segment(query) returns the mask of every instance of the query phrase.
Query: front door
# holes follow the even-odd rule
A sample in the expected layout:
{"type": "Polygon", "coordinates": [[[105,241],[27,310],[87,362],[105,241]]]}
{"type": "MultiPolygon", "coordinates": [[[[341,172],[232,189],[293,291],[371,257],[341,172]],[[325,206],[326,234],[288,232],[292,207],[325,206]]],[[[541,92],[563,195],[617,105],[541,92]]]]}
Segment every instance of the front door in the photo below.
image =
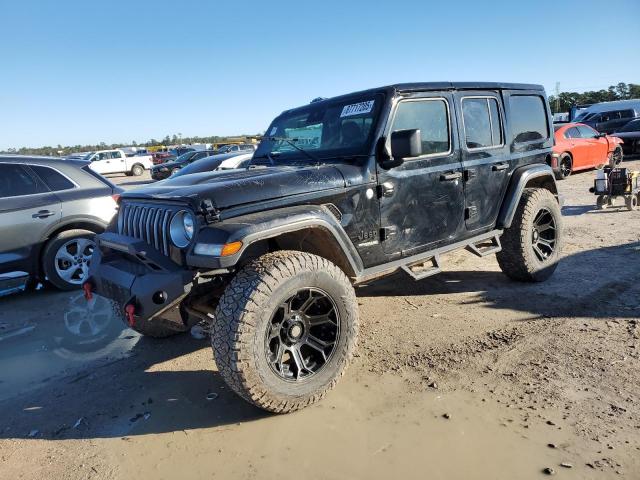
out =
{"type": "Polygon", "coordinates": [[[501,200],[506,190],[510,174],[514,167],[504,135],[504,111],[501,95],[495,92],[475,92],[461,92],[455,94],[457,109],[459,115],[461,152],[464,174],[465,206],[464,216],[467,230],[471,232],[486,229],[494,225],[501,205],[501,200]]]}
{"type": "Polygon", "coordinates": [[[591,127],[584,125],[579,125],[575,128],[579,129],[582,141],[586,144],[588,149],[587,162],[584,166],[587,167],[592,167],[601,164],[606,164],[608,161],[608,143],[606,139],[599,136],[599,133],[591,127]]]}
{"type": "Polygon", "coordinates": [[[419,129],[421,134],[422,152],[420,156],[408,159],[400,166],[388,169],[378,166],[378,172],[382,235],[385,253],[406,256],[443,244],[450,243],[458,234],[463,227],[464,200],[461,163],[456,132],[457,126],[453,105],[453,96],[449,93],[428,92],[409,95],[398,102],[395,106],[386,129],[386,139],[394,130],[419,129]]]}

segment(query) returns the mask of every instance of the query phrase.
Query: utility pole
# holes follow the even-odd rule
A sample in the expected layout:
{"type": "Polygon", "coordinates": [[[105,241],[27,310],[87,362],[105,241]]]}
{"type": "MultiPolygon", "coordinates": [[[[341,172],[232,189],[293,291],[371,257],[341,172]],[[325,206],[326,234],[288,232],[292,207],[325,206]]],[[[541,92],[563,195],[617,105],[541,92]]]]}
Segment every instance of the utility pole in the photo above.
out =
{"type": "Polygon", "coordinates": [[[560,82],[556,82],[555,87],[556,107],[556,112],[558,113],[560,109],[560,101],[559,97],[560,91],[560,82]]]}

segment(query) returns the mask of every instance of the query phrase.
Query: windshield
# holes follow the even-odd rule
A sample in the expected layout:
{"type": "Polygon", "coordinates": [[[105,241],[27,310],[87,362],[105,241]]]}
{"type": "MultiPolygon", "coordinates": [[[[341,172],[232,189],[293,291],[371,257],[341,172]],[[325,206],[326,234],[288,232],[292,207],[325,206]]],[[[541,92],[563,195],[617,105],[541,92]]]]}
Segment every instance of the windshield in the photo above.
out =
{"type": "Polygon", "coordinates": [[[359,98],[334,102],[322,102],[284,113],[275,119],[267,131],[255,154],[254,159],[266,158],[270,162],[291,160],[310,162],[340,156],[368,155],[374,125],[383,102],[383,96],[371,94],[365,98],[359,98]]]}
{"type": "Polygon", "coordinates": [[[193,155],[193,152],[189,151],[189,152],[184,153],[176,158],[174,161],[177,163],[184,163],[188,161],[193,155]]]}

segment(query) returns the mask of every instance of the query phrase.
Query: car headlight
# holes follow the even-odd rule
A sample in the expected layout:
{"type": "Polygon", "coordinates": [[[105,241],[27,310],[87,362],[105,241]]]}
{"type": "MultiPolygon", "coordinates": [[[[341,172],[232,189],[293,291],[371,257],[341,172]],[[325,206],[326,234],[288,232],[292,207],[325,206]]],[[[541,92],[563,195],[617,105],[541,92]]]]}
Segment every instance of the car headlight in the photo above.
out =
{"type": "Polygon", "coordinates": [[[192,213],[182,210],[175,214],[172,219],[170,225],[170,238],[174,245],[179,248],[184,248],[190,243],[193,238],[195,229],[195,219],[192,213]]]}

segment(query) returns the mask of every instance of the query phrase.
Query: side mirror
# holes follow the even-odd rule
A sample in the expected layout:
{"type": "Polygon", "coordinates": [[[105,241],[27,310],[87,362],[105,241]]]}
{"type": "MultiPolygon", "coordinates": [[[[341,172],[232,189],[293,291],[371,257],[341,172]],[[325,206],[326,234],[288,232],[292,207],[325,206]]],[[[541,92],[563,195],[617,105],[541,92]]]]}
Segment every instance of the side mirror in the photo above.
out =
{"type": "Polygon", "coordinates": [[[395,161],[402,163],[407,158],[416,157],[422,155],[421,131],[418,129],[410,129],[406,130],[400,130],[392,132],[391,137],[391,155],[395,161]]]}

